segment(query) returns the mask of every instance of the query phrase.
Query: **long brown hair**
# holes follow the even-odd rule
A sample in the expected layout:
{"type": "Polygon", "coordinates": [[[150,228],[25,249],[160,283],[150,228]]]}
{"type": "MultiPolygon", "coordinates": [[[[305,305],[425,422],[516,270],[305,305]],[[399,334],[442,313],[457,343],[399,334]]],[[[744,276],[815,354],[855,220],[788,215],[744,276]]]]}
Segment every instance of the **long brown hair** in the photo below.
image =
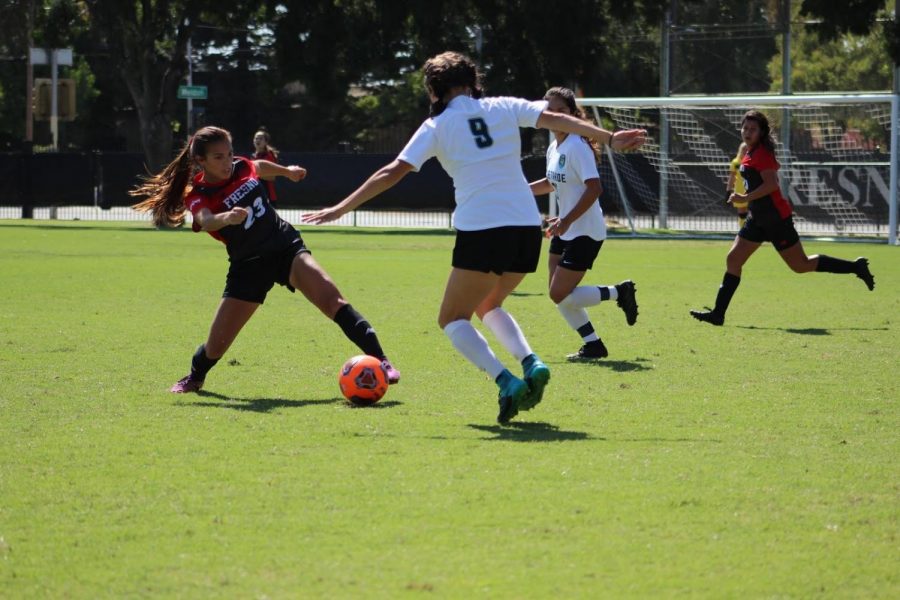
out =
{"type": "Polygon", "coordinates": [[[759,144],[764,146],[770,151],[774,151],[775,146],[770,134],[770,126],[767,118],[762,112],[755,110],[749,110],[742,116],[741,125],[743,128],[744,123],[749,120],[756,122],[760,129],[760,137],[759,144]]]}
{"type": "Polygon", "coordinates": [[[271,145],[271,135],[265,127],[260,127],[254,135],[254,139],[258,134],[261,134],[265,143],[266,151],[271,153],[277,161],[279,154],[279,150],[271,145]]]}
{"type": "Polygon", "coordinates": [[[453,87],[467,86],[471,91],[471,96],[477,99],[482,97],[482,75],[478,70],[476,64],[468,57],[460,53],[449,51],[437,55],[427,60],[423,68],[426,85],[437,99],[430,107],[430,116],[435,117],[441,114],[447,106],[443,98],[453,87]]]}
{"type": "MultiPolygon", "coordinates": [[[[548,101],[554,97],[560,98],[565,104],[571,115],[582,120],[589,121],[582,109],[577,105],[576,98],[574,91],[569,88],[560,86],[555,86],[547,90],[543,98],[548,101]]],[[[602,154],[602,150],[597,142],[585,137],[581,137],[591,148],[594,154],[596,163],[600,161],[602,154]]]]}
{"type": "Polygon", "coordinates": [[[231,135],[227,130],[212,126],[206,126],[197,131],[185,145],[175,159],[160,172],[143,179],[142,183],[129,191],[130,196],[145,199],[131,206],[135,211],[151,213],[154,224],[158,227],[178,227],[184,222],[185,214],[184,195],[191,177],[195,169],[194,158],[205,156],[207,148],[210,144],[222,141],[231,142],[231,135]]]}

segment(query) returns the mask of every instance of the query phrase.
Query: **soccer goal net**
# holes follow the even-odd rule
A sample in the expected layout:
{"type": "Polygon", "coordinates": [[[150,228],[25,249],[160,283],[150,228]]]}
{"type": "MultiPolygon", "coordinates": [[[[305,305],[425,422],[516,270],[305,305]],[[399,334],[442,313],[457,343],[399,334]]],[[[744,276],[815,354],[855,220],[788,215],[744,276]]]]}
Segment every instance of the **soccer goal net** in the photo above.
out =
{"type": "Polygon", "coordinates": [[[762,111],[769,120],[779,162],[781,189],[794,205],[796,227],[801,234],[836,236],[881,236],[895,244],[897,229],[897,152],[892,135],[898,118],[896,101],[891,93],[789,96],[618,98],[579,98],[586,113],[607,129],[647,128],[650,140],[639,151],[605,154],[600,173],[605,190],[604,211],[610,220],[636,232],[660,229],[707,232],[734,232],[737,228],[735,209],[724,202],[730,164],[740,145],[740,122],[747,109],[762,111]]]}

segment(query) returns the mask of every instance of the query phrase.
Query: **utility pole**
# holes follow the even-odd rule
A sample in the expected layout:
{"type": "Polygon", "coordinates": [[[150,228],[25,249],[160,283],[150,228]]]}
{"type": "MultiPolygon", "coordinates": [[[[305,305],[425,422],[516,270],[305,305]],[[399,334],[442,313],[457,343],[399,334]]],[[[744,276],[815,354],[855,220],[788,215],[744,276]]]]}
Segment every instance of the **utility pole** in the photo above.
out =
{"type": "Polygon", "coordinates": [[[26,63],[26,79],[25,126],[25,131],[24,142],[28,145],[33,144],[33,68],[30,51],[32,44],[34,22],[34,0],[29,0],[26,9],[26,41],[25,45],[26,63]]]}
{"type": "MultiPolygon", "coordinates": [[[[889,230],[888,235],[890,245],[898,245],[898,205],[900,201],[898,197],[898,169],[900,169],[900,152],[898,148],[898,135],[900,127],[900,64],[895,62],[893,66],[893,97],[891,105],[890,140],[890,157],[891,161],[889,191],[889,230]]],[[[895,24],[900,23],[900,1],[895,3],[894,20],[895,24]]]]}
{"type": "MultiPolygon", "coordinates": [[[[189,96],[187,99],[186,131],[187,139],[190,140],[193,130],[193,99],[189,96]]],[[[192,71],[192,51],[191,38],[189,35],[187,42],[186,50],[188,67],[187,80],[187,86],[193,86],[192,71]]]]}
{"type": "MultiPolygon", "coordinates": [[[[782,95],[792,95],[791,28],[791,19],[792,11],[791,0],[782,0],[781,3],[782,47],[782,95]]],[[[790,178],[788,174],[790,166],[791,146],[791,108],[785,107],[782,111],[781,142],[784,150],[784,156],[787,163],[784,169],[779,170],[781,181],[781,188],[785,193],[789,193],[790,178]]]]}
{"type": "Polygon", "coordinates": [[[22,208],[21,216],[24,220],[33,218],[32,166],[33,162],[33,68],[31,58],[31,52],[34,22],[34,0],[29,0],[26,6],[26,22],[25,51],[26,57],[25,132],[22,157],[21,182],[21,200],[22,208]]]}
{"type": "MultiPolygon", "coordinates": [[[[659,215],[659,227],[663,229],[667,228],[668,207],[669,137],[668,108],[661,106],[659,119],[660,127],[660,144],[659,215]]],[[[671,40],[673,25],[677,8],[677,0],[671,0],[669,5],[664,14],[662,26],[660,66],[660,96],[665,97],[671,95],[671,40]]]]}

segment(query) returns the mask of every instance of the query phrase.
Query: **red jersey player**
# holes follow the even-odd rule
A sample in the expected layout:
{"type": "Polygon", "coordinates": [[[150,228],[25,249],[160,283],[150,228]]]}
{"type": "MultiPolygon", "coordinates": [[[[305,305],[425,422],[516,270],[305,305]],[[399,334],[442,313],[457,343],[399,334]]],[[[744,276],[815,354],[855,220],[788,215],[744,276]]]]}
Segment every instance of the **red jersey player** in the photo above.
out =
{"type": "MultiPolygon", "coordinates": [[[[278,163],[278,157],[279,153],[277,149],[271,145],[271,137],[267,130],[260,128],[254,135],[253,140],[254,150],[253,159],[258,160],[265,160],[274,163],[278,163]]],[[[265,182],[270,201],[275,202],[277,199],[274,181],[270,181],[265,182]]]]}
{"type": "Polygon", "coordinates": [[[786,264],[795,272],[802,273],[814,271],[849,274],[854,274],[862,280],[870,290],[874,290],[874,279],[868,267],[868,260],[862,257],[849,261],[824,255],[807,256],[793,223],[791,204],[780,192],[777,174],[779,165],[775,157],[768,120],[762,112],[751,110],[744,115],[741,124],[741,136],[748,150],[742,159],[738,176],[744,179],[746,194],[731,194],[729,202],[749,202],[749,215],[736,237],[726,259],[726,272],[716,298],[715,308],[703,311],[691,310],[691,315],[698,320],[719,326],[723,325],[728,305],[740,282],[742,267],[763,242],[770,241],[786,264]]]}
{"type": "Polygon", "coordinates": [[[186,208],[193,216],[193,231],[205,231],[226,245],[230,264],[222,299],[206,340],[193,355],[190,373],[170,388],[175,393],[196,392],[203,386],[207,373],[226,352],[244,325],[263,302],[276,282],[293,292],[297,288],[321,311],[339,325],[349,339],[364,353],[381,359],[390,383],[398,383],[400,375],[387,358],[372,327],[343,297],[328,275],[311,256],[298,231],[277,214],[262,186],[261,177],[284,176],[295,182],[305,178],[306,170],[298,166],[283,166],[264,160],[251,161],[234,156],[230,132],[217,127],[205,127],[198,130],[172,163],[131,192],[133,196],[146,198],[133,206],[137,210],[151,213],[156,226],[176,226],[184,221],[186,208]],[[196,164],[200,171],[187,183],[196,164]]]}

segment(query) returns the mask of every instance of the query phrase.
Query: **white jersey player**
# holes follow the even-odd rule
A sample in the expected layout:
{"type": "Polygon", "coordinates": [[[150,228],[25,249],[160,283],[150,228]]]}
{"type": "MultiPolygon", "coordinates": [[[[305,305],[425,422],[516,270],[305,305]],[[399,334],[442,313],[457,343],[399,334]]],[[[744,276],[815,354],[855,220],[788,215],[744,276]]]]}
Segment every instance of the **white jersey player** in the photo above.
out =
{"type": "MultiPolygon", "coordinates": [[[[546,178],[532,183],[531,188],[535,194],[549,193],[558,205],[558,216],[548,220],[547,236],[551,236],[548,265],[550,296],[569,326],[581,336],[584,343],[577,353],[568,355],[568,359],[573,361],[603,359],[609,352],[596,332],[585,309],[606,300],[615,300],[625,313],[627,323],[634,326],[638,313],[634,283],[629,280],[613,286],[578,286],[594,262],[606,238],[606,224],[598,198],[602,191],[597,165],[599,155],[585,138],[554,129],[554,139],[547,151],[547,165],[546,178]]],[[[545,95],[549,110],[583,118],[572,90],[562,87],[553,87],[545,95]]]]}
{"type": "Polygon", "coordinates": [[[395,160],[375,172],[365,183],[338,204],[302,217],[308,224],[333,221],[396,184],[411,171],[418,170],[426,160],[435,156],[453,179],[457,205],[453,221],[457,231],[450,275],[437,320],[455,348],[475,365],[489,374],[499,386],[499,422],[506,423],[521,410],[528,410],[540,402],[551,371],[536,357],[515,320],[501,307],[504,300],[538,264],[541,244],[540,214],[520,166],[520,127],[552,128],[602,140],[620,148],[637,147],[645,141],[645,130],[625,130],[614,134],[573,117],[547,111],[547,102],[530,102],[516,98],[481,98],[480,76],[473,61],[460,53],[445,52],[427,60],[423,69],[431,106],[431,117],[424,122],[395,160]],[[512,374],[494,354],[484,337],[470,323],[474,313],[523,366],[523,379],[512,374]]]}

